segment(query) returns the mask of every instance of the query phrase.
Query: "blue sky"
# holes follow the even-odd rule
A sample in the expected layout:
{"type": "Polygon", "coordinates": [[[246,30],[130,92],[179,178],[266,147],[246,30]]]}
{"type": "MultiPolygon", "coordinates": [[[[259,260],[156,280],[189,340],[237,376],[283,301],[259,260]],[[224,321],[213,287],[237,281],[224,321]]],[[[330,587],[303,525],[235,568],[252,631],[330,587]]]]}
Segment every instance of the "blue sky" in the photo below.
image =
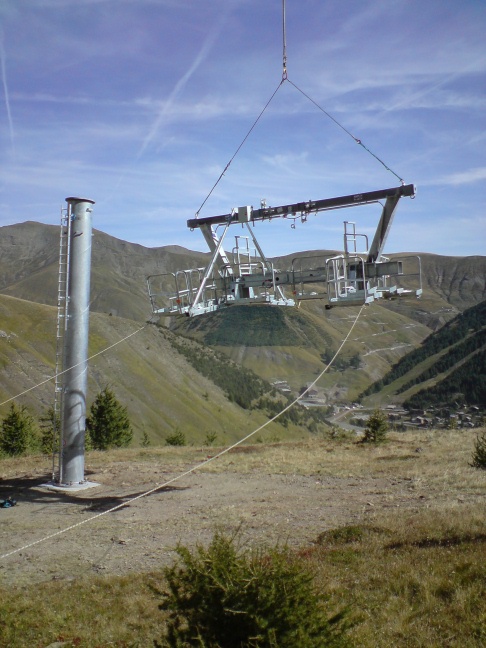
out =
{"type": "MultiPolygon", "coordinates": [[[[282,83],[282,0],[0,0],[0,226],[31,220],[57,225],[65,197],[75,195],[94,199],[94,226],[112,236],[147,246],[177,245],[206,251],[201,233],[188,231],[186,221],[195,214],[274,91],[279,90],[201,211],[202,216],[226,213],[243,204],[258,207],[263,197],[271,205],[331,197],[396,186],[400,181],[314,105],[302,92],[324,109],[408,183],[417,184],[417,198],[401,200],[386,251],[431,252],[450,255],[486,255],[486,3],[475,0],[286,0],[286,29],[288,80],[282,83]]],[[[256,225],[255,233],[268,257],[308,249],[342,249],[343,220],[356,221],[358,231],[372,235],[380,213],[380,205],[311,215],[305,225],[282,220],[256,225]]]]}

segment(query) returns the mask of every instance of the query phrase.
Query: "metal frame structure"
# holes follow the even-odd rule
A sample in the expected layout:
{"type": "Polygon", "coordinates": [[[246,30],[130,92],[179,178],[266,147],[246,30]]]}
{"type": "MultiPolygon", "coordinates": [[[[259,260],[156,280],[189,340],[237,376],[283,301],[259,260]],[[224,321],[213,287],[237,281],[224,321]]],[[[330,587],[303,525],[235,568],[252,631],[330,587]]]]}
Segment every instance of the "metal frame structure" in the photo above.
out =
{"type": "Polygon", "coordinates": [[[409,184],[382,190],[268,208],[263,202],[260,209],[244,206],[222,215],[191,219],[186,222],[191,230],[200,229],[212,254],[208,267],[179,272],[147,276],[148,291],[154,315],[184,314],[190,316],[207,313],[235,303],[280,305],[293,306],[297,301],[327,297],[327,307],[368,303],[380,298],[414,294],[418,297],[422,294],[420,259],[413,257],[390,260],[382,255],[400,197],[415,197],[415,185],[409,184]],[[305,222],[309,214],[376,203],[384,202],[376,232],[369,247],[367,237],[356,232],[355,223],[344,221],[344,253],[330,258],[313,258],[303,265],[303,258],[294,259],[290,270],[278,271],[265,256],[250,225],[260,221],[282,218],[300,219],[305,222]],[[236,245],[229,257],[222,244],[232,223],[248,228],[249,236],[236,236],[236,245]],[[400,285],[404,276],[417,276],[418,288],[413,292],[400,285]],[[283,286],[292,287],[293,298],[285,297],[283,286]],[[358,241],[364,241],[366,250],[358,253],[358,241]],[[180,288],[180,274],[185,279],[184,288],[180,288]],[[249,247],[250,239],[254,247],[253,254],[249,247]],[[220,227],[224,229],[220,236],[216,229],[220,227]]]}

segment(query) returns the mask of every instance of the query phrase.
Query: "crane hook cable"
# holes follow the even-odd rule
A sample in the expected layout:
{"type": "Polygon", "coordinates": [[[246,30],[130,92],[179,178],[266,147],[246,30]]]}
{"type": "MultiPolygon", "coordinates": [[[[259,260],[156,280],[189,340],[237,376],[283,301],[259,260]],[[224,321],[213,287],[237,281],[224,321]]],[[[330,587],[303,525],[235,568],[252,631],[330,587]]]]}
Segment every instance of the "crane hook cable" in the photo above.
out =
{"type": "Polygon", "coordinates": [[[316,384],[332,365],[335,360],[348,340],[360,317],[366,305],[363,304],[347,334],[341,343],[338,349],[330,361],[310,385],[290,403],[279,412],[260,426],[230,446],[224,449],[215,455],[203,461],[184,472],[161,484],[156,485],[148,491],[131,498],[120,504],[107,510],[96,514],[88,518],[23,546],[0,555],[1,560],[59,536],[83,525],[92,522],[105,515],[116,511],[160,490],[181,479],[195,472],[215,460],[226,454],[246,441],[278,418],[304,397],[316,384]]]}
{"type": "Polygon", "coordinates": [[[241,149],[261,118],[280,88],[284,81],[283,78],[263,108],[258,116],[255,120],[247,133],[241,142],[233,155],[225,167],[195,214],[195,217],[198,218],[200,212],[203,207],[225,174],[232,162],[235,158],[241,149]]]}
{"type": "Polygon", "coordinates": [[[282,29],[283,51],[283,63],[282,80],[287,80],[287,65],[286,42],[286,13],[285,0],[282,0],[282,29]]]}
{"type": "Polygon", "coordinates": [[[233,155],[226,165],[199,208],[194,215],[197,219],[202,209],[225,174],[232,162],[239,152],[280,88],[286,80],[299,92],[305,97],[347,134],[368,153],[380,163],[385,169],[391,173],[404,185],[405,181],[380,158],[363,143],[362,140],[356,137],[328,112],[292,81],[288,77],[287,64],[286,25],[286,13],[285,0],[282,1],[282,78],[279,84],[243,139],[233,155]]]}
{"type": "Polygon", "coordinates": [[[389,167],[363,143],[360,139],[356,137],[348,130],[336,119],[329,113],[325,110],[315,101],[288,78],[287,68],[286,33],[286,0],[282,0],[282,26],[283,60],[282,64],[283,68],[282,77],[282,82],[287,81],[322,112],[347,134],[366,151],[381,164],[400,181],[402,185],[406,182],[389,167]]]}
{"type": "Polygon", "coordinates": [[[286,78],[287,81],[299,92],[305,97],[347,134],[358,144],[362,147],[381,164],[383,165],[385,169],[393,174],[401,183],[403,185],[405,181],[396,173],[382,160],[376,155],[363,143],[361,139],[357,138],[336,119],[307,94],[294,83],[290,79],[286,78]]]}

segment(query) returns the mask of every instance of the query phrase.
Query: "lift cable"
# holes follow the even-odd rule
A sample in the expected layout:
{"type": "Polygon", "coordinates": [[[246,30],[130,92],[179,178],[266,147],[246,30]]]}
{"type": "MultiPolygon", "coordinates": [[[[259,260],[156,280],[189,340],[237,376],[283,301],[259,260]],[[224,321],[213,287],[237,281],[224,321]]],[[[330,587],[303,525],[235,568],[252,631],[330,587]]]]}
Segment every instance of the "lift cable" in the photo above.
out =
{"type": "Polygon", "coordinates": [[[195,213],[195,217],[198,218],[200,212],[203,207],[225,174],[232,162],[235,158],[241,149],[261,118],[280,88],[284,81],[283,78],[273,93],[241,142],[233,155],[223,170],[206,197],[199,208],[195,213]]]}
{"type": "Polygon", "coordinates": [[[91,356],[85,361],[76,364],[48,378],[18,394],[9,398],[1,403],[0,401],[0,407],[12,401],[49,382],[79,366],[88,362],[94,358],[103,354],[112,349],[116,346],[145,329],[147,325],[144,325],[115,343],[96,353],[91,356]]]}
{"type": "Polygon", "coordinates": [[[194,473],[208,464],[226,454],[246,441],[277,419],[305,396],[310,391],[333,364],[335,360],[350,337],[365,307],[364,303],[360,309],[349,330],[338,349],[330,361],[310,385],[289,404],[279,412],[256,429],[230,446],[186,471],[161,484],[157,484],[153,488],[127,500],[116,506],[96,514],[91,517],[72,525],[18,548],[7,552],[0,555],[0,560],[6,559],[10,556],[24,551],[44,542],[59,536],[83,525],[94,521],[103,516],[116,511],[160,490],[181,479],[189,475],[194,473]]]}
{"type": "Polygon", "coordinates": [[[325,115],[330,119],[357,143],[381,164],[400,181],[402,185],[406,182],[389,167],[363,143],[360,139],[356,137],[336,119],[293,82],[288,78],[287,67],[286,34],[286,0],[282,0],[282,38],[283,44],[282,81],[287,81],[298,91],[312,103],[325,115]]]}
{"type": "Polygon", "coordinates": [[[383,165],[385,169],[391,173],[404,185],[405,181],[382,160],[375,154],[363,143],[361,139],[357,138],[336,119],[294,83],[290,79],[286,78],[286,79],[290,84],[313,104],[347,134],[358,144],[381,164],[383,165]]]}
{"type": "Polygon", "coordinates": [[[233,155],[223,170],[199,208],[195,213],[195,217],[198,218],[201,211],[230,166],[261,118],[282,85],[287,81],[299,92],[348,135],[368,153],[380,163],[385,169],[391,173],[404,185],[405,181],[380,158],[367,147],[360,139],[356,137],[335,118],[292,81],[288,77],[287,64],[286,25],[286,11],[285,0],[282,0],[282,39],[283,43],[282,50],[282,78],[279,84],[243,139],[233,155]]]}
{"type": "Polygon", "coordinates": [[[287,80],[287,65],[286,42],[286,11],[285,0],[282,0],[282,29],[283,51],[283,62],[282,81],[287,80]]]}

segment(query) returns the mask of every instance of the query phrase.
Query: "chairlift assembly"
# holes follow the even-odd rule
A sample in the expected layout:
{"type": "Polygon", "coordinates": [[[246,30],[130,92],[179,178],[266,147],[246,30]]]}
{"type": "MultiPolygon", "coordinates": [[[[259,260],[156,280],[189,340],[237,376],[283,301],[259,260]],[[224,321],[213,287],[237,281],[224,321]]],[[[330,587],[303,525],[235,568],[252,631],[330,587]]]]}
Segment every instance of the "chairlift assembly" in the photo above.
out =
{"type": "Polygon", "coordinates": [[[230,214],[191,219],[186,223],[191,230],[200,229],[212,254],[208,267],[147,276],[147,285],[153,313],[159,315],[179,314],[193,316],[207,313],[236,304],[264,304],[278,306],[292,306],[304,300],[326,298],[326,307],[368,304],[379,298],[392,298],[412,294],[419,298],[422,293],[420,261],[419,256],[387,259],[382,253],[400,197],[415,197],[415,185],[409,184],[387,189],[315,201],[309,201],[269,208],[263,201],[259,210],[249,206],[233,209],[230,214]],[[276,269],[263,253],[250,224],[276,218],[300,219],[304,223],[309,214],[375,203],[385,200],[375,234],[370,246],[366,236],[356,232],[355,223],[344,221],[344,250],[342,254],[327,258],[320,256],[295,258],[288,269],[276,269]],[[248,230],[249,236],[237,236],[231,254],[226,253],[223,244],[230,225],[239,224],[248,230]],[[406,289],[402,284],[404,277],[415,277],[416,286],[414,290],[406,289]],[[358,241],[365,241],[365,251],[358,251],[358,241]],[[291,289],[292,297],[286,297],[284,287],[291,289]],[[216,231],[220,227],[224,228],[221,234],[216,231]]]}
{"type": "Polygon", "coordinates": [[[208,267],[148,276],[147,283],[153,313],[157,315],[182,314],[192,316],[211,312],[235,304],[262,304],[290,306],[307,299],[327,298],[327,307],[365,304],[384,297],[392,298],[409,294],[422,295],[420,260],[417,256],[390,260],[382,255],[383,250],[398,202],[402,196],[415,197],[415,186],[404,181],[357,137],[289,79],[287,69],[285,0],[282,0],[282,30],[283,44],[282,79],[215,183],[196,214],[187,224],[191,230],[200,228],[212,255],[208,267]],[[263,200],[260,209],[245,206],[233,209],[229,214],[199,218],[199,213],[284,82],[288,83],[310,101],[389,172],[402,183],[399,187],[315,201],[309,201],[269,208],[263,200]],[[344,223],[344,252],[332,257],[295,258],[288,269],[276,269],[263,253],[250,224],[281,217],[297,221],[305,222],[312,213],[375,203],[385,201],[373,241],[369,246],[367,237],[356,232],[355,224],[348,221],[344,223]],[[232,224],[239,224],[249,232],[249,236],[236,236],[236,244],[229,256],[222,247],[228,230],[232,224]],[[403,277],[414,277],[414,291],[402,286],[403,277]],[[366,242],[365,251],[358,252],[358,240],[366,242]],[[292,297],[285,296],[284,287],[291,289],[292,297]],[[222,234],[216,231],[221,226],[222,234]]]}

